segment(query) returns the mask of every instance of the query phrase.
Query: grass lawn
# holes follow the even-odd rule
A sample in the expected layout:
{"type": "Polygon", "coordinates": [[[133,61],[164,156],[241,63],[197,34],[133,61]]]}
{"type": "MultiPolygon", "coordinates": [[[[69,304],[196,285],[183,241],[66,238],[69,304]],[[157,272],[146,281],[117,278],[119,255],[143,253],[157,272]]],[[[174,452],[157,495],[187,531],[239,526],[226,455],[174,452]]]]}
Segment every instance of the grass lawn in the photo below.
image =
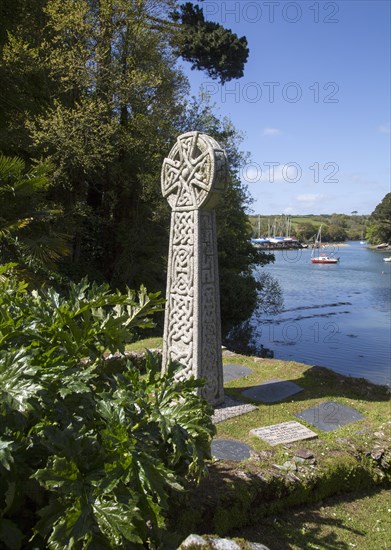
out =
{"type": "Polygon", "coordinates": [[[260,521],[255,525],[236,532],[231,536],[239,537],[251,542],[258,542],[269,546],[271,550],[337,549],[378,550],[391,549],[390,537],[391,531],[391,503],[390,492],[386,490],[372,491],[330,498],[316,505],[295,508],[278,515],[273,515],[260,521]]]}
{"type": "Polygon", "coordinates": [[[162,337],[152,337],[154,338],[149,338],[134,342],[126,345],[126,351],[133,351],[138,352],[145,351],[145,349],[153,349],[162,348],[162,337]]]}
{"type": "MultiPolygon", "coordinates": [[[[338,418],[338,404],[349,406],[359,411],[365,418],[331,432],[320,431],[302,420],[299,421],[318,434],[318,439],[305,443],[319,449],[321,446],[328,451],[333,447],[340,448],[344,438],[351,438],[367,446],[377,438],[373,433],[389,432],[391,425],[386,423],[390,418],[389,389],[375,385],[363,379],[358,379],[342,376],[322,367],[304,365],[297,362],[262,359],[237,355],[223,359],[225,363],[233,363],[243,365],[251,369],[253,373],[225,384],[225,393],[234,398],[255,404],[258,408],[254,412],[228,420],[218,425],[218,437],[238,439],[249,444],[256,450],[262,451],[271,448],[268,444],[249,433],[252,428],[294,420],[298,420],[295,415],[306,408],[320,406],[324,403],[331,401],[336,404],[335,410],[330,412],[332,416],[338,418]],[[264,404],[246,399],[240,394],[243,389],[277,379],[293,381],[305,390],[278,403],[264,404]]],[[[277,453],[283,447],[274,449],[277,453]]],[[[298,444],[303,447],[303,441],[298,444]]]]}
{"type": "MultiPolygon", "coordinates": [[[[252,373],[225,384],[225,393],[235,399],[256,405],[255,411],[217,423],[216,438],[237,440],[250,445],[253,450],[250,458],[241,462],[220,460],[212,460],[208,466],[209,475],[201,484],[176,503],[175,526],[181,525],[184,535],[191,532],[232,536],[239,528],[244,537],[255,541],[258,532],[260,542],[270,546],[271,550],[283,548],[387,548],[386,522],[390,518],[391,500],[383,489],[390,484],[391,476],[391,453],[390,390],[361,379],[342,376],[327,369],[293,362],[258,358],[235,354],[224,353],[223,364],[238,364],[250,368],[252,373]],[[332,414],[338,418],[338,405],[345,405],[360,411],[364,418],[331,431],[323,431],[296,417],[297,413],[310,407],[320,407],[330,401],[334,403],[332,414]],[[272,446],[250,433],[251,429],[293,420],[298,421],[318,434],[316,439],[272,446]],[[289,380],[301,386],[304,390],[277,403],[269,404],[248,400],[240,393],[245,389],[271,380],[289,380]],[[303,448],[313,456],[312,460],[297,461],[297,454],[303,448]],[[345,495],[356,495],[366,490],[359,498],[345,495]]],[[[132,347],[133,351],[161,347],[161,338],[136,343],[132,347]]]]}

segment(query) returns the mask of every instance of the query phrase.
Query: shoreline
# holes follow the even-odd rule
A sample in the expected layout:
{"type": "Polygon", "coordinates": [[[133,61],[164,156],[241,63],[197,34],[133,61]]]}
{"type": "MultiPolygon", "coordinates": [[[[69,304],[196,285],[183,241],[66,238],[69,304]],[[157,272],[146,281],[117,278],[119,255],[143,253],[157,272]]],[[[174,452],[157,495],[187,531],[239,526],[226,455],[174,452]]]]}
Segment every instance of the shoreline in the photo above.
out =
{"type": "MultiPolygon", "coordinates": [[[[294,363],[306,368],[319,368],[324,369],[336,376],[342,379],[346,379],[358,381],[363,381],[371,385],[391,391],[391,379],[389,384],[383,384],[372,381],[364,377],[355,376],[340,373],[328,367],[317,364],[309,364],[298,361],[283,359],[272,357],[264,357],[254,354],[247,354],[231,350],[222,345],[222,353],[223,359],[238,357],[242,358],[246,358],[255,362],[268,362],[272,361],[287,364],[294,363]]],[[[110,355],[109,353],[105,360],[119,360],[128,359],[136,361],[138,363],[142,362],[145,357],[146,350],[162,356],[162,337],[153,337],[135,342],[126,346],[125,354],[118,354],[110,355]]],[[[267,347],[263,349],[267,352],[267,347]]]]}
{"type": "Polygon", "coordinates": [[[316,368],[323,369],[331,373],[342,380],[348,379],[354,381],[362,381],[366,383],[377,387],[386,389],[391,393],[391,379],[389,384],[385,383],[385,384],[374,382],[364,377],[360,377],[347,374],[343,374],[323,365],[315,364],[304,363],[299,361],[283,359],[272,357],[262,357],[258,355],[247,355],[230,350],[226,349],[223,352],[223,359],[226,358],[238,356],[239,357],[247,357],[250,361],[251,359],[258,363],[263,361],[268,362],[272,361],[285,364],[295,363],[296,364],[306,368],[316,368]]]}
{"type": "MultiPolygon", "coordinates": [[[[292,250],[311,250],[314,248],[313,243],[299,243],[295,245],[290,245],[285,243],[280,245],[264,245],[253,243],[254,248],[265,251],[292,250]]],[[[348,247],[352,246],[351,243],[359,243],[362,241],[355,241],[331,242],[323,242],[321,248],[336,247],[348,247]]],[[[381,247],[381,245],[372,245],[366,242],[360,246],[362,246],[370,250],[373,250],[381,252],[391,252],[391,246],[389,243],[386,247],[381,247]]]]}

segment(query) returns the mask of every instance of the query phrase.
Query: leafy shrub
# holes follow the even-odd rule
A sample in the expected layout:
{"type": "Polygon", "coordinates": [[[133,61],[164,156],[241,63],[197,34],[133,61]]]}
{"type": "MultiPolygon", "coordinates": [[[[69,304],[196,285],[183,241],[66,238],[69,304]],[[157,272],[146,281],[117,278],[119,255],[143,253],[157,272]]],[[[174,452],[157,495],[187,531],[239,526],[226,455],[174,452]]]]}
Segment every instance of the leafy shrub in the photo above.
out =
{"type": "Polygon", "coordinates": [[[70,285],[68,298],[62,297],[52,289],[41,292],[28,292],[25,284],[12,278],[11,266],[0,268],[0,545],[10,549],[29,548],[77,549],[82,548],[157,548],[165,539],[165,525],[170,499],[190,480],[199,480],[204,472],[204,460],[210,457],[210,440],[214,432],[208,404],[196,395],[201,381],[191,380],[180,382],[174,380],[175,364],[161,375],[157,358],[147,355],[147,374],[143,374],[129,362],[117,376],[106,372],[103,351],[121,351],[135,329],[151,326],[151,314],[161,308],[162,300],[156,295],[148,295],[143,287],[138,293],[111,293],[106,286],[89,285],[86,281],[70,285]]]}

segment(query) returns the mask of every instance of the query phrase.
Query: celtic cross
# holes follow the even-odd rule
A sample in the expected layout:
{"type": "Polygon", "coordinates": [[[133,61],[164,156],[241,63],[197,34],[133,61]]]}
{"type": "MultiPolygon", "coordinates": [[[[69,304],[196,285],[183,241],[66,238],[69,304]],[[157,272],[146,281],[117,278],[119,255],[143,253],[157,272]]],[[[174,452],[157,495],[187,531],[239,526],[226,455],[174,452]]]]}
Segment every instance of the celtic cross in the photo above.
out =
{"type": "Polygon", "coordinates": [[[227,175],[227,160],[225,152],[214,139],[205,134],[197,132],[189,132],[178,137],[176,142],[163,164],[162,171],[162,193],[172,208],[167,281],[167,299],[165,317],[163,356],[163,369],[166,369],[169,361],[174,360],[184,365],[177,375],[181,379],[193,375],[197,378],[205,378],[206,384],[200,393],[211,405],[216,405],[224,401],[221,347],[221,329],[215,209],[214,208],[226,187],[227,175]]]}

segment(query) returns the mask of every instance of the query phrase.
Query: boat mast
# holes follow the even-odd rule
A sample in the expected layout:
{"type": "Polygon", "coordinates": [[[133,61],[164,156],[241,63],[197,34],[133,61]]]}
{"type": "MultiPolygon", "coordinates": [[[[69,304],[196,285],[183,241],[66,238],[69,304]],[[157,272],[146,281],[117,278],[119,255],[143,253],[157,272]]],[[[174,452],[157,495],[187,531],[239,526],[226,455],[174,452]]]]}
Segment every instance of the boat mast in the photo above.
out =
{"type": "Polygon", "coordinates": [[[318,231],[317,236],[316,234],[315,240],[311,254],[311,258],[315,256],[315,250],[318,248],[320,248],[321,240],[321,234],[322,224],[321,224],[318,231]]]}

